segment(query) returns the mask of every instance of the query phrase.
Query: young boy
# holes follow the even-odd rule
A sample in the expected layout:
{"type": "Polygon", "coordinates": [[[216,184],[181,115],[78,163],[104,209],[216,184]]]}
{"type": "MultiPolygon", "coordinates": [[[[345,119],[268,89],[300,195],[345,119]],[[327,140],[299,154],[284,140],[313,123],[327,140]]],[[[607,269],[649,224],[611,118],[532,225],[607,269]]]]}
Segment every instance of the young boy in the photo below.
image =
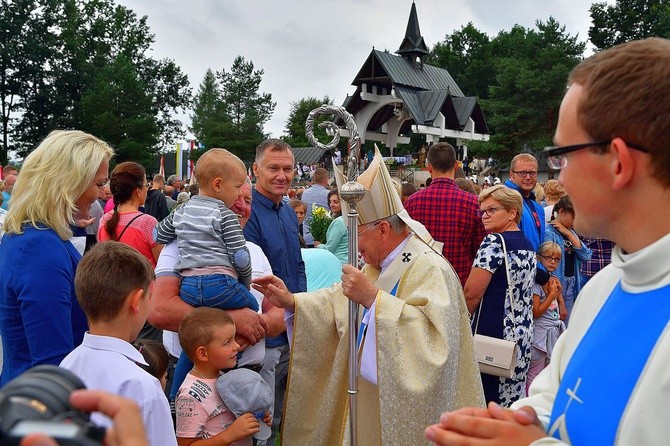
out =
{"type": "Polygon", "coordinates": [[[179,338],[181,346],[194,365],[179,389],[175,402],[176,414],[176,429],[179,446],[198,445],[201,440],[217,438],[216,445],[251,445],[251,435],[259,431],[259,422],[252,413],[246,413],[237,418],[224,403],[216,388],[216,384],[222,369],[229,369],[235,367],[239,345],[235,341],[235,325],[227,312],[213,308],[201,307],[195,309],[184,318],[179,328],[179,338]]]}
{"type": "Polygon", "coordinates": [[[185,302],[195,307],[206,306],[227,310],[247,307],[257,311],[258,303],[249,290],[252,271],[250,257],[238,218],[230,209],[240,195],[240,187],[246,182],[246,171],[243,161],[225,149],[211,149],[201,156],[196,164],[195,176],[200,186],[200,194],[195,196],[159,223],[156,228],[156,241],[164,245],[177,238],[180,260],[174,269],[183,276],[179,295],[185,302]]]}
{"type": "MultiPolygon", "coordinates": [[[[169,405],[158,380],[139,366],[148,366],[141,353],[129,343],[135,339],[146,320],[150,309],[150,286],[154,277],[153,269],[147,260],[133,248],[120,242],[111,241],[98,244],[85,254],[78,267],[75,277],[75,288],[77,299],[87,318],[89,330],[84,336],[83,343],[63,359],[61,366],[79,376],[89,389],[107,391],[134,400],[140,407],[144,424],[150,444],[155,446],[176,445],[169,405]]],[[[113,421],[99,413],[94,413],[91,420],[104,427],[110,427],[113,421]]]]}

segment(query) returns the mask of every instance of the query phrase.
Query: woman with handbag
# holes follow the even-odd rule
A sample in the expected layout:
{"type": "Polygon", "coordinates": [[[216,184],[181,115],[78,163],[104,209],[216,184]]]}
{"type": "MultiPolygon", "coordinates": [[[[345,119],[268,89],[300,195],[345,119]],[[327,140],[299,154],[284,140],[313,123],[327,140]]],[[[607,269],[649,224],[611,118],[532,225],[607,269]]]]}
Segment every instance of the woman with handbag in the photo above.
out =
{"type": "MultiPolygon", "coordinates": [[[[486,402],[493,401],[507,407],[525,394],[525,381],[530,361],[532,336],[533,305],[532,290],[535,278],[536,262],[535,253],[530,243],[519,229],[523,203],[519,193],[502,185],[496,185],[482,191],[479,196],[480,214],[488,235],[484,238],[476,255],[470,275],[464,287],[467,309],[473,315],[472,324],[474,333],[494,342],[501,340],[509,346],[516,347],[510,351],[509,374],[492,372],[481,364],[491,355],[478,356],[486,402]]],[[[475,348],[479,351],[477,342],[475,348]]]]}

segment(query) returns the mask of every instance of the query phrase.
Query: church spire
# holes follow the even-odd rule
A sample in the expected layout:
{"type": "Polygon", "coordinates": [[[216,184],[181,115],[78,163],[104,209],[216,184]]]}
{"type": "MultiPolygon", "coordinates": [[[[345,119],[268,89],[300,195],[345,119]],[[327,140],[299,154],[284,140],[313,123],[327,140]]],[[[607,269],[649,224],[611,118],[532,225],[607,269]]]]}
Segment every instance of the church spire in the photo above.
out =
{"type": "Polygon", "coordinates": [[[422,67],[424,58],[430,53],[421,34],[415,4],[413,1],[411,9],[405,36],[399,48],[396,53],[414,63],[418,63],[422,67]]]}

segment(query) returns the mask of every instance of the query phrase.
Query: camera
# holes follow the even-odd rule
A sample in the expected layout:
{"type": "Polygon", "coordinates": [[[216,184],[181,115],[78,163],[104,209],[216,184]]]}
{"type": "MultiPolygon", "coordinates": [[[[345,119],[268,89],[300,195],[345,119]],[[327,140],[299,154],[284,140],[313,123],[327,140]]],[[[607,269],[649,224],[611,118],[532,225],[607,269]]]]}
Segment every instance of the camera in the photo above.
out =
{"type": "Polygon", "coordinates": [[[86,388],[82,381],[71,372],[53,365],[39,365],[28,370],[5,385],[0,391],[0,446],[19,445],[22,438],[33,433],[42,433],[51,437],[60,445],[75,446],[97,446],[102,445],[105,433],[104,429],[91,424],[89,414],[73,408],[69,402],[69,396],[72,391],[86,388]]]}

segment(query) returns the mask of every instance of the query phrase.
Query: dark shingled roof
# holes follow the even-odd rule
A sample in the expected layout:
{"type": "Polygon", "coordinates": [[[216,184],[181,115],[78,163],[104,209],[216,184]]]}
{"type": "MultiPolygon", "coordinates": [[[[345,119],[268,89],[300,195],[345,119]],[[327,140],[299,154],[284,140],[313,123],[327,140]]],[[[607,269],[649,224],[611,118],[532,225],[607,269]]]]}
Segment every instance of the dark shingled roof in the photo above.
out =
{"type": "Polygon", "coordinates": [[[429,51],[421,34],[415,4],[412,3],[411,9],[405,36],[399,48],[396,53],[409,58],[422,57],[429,54],[429,51]]]}
{"type": "Polygon", "coordinates": [[[291,148],[294,155],[295,163],[301,162],[308,165],[315,164],[319,163],[327,150],[314,147],[305,147],[301,148],[291,148]]]}

